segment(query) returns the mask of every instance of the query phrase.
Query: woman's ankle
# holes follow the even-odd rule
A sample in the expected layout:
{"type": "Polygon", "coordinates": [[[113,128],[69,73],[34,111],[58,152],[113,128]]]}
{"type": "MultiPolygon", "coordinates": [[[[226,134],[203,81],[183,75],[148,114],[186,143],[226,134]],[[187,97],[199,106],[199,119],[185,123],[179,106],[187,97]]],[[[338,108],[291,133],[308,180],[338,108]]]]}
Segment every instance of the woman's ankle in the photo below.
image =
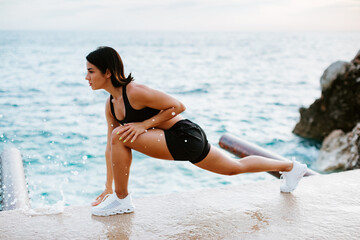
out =
{"type": "Polygon", "coordinates": [[[120,192],[122,193],[118,192],[120,193],[116,192],[115,192],[117,196],[119,199],[123,199],[127,197],[128,196],[128,192],[120,192]]]}
{"type": "Polygon", "coordinates": [[[293,168],[294,163],[292,162],[288,162],[286,167],[284,171],[286,172],[290,172],[293,168]]]}

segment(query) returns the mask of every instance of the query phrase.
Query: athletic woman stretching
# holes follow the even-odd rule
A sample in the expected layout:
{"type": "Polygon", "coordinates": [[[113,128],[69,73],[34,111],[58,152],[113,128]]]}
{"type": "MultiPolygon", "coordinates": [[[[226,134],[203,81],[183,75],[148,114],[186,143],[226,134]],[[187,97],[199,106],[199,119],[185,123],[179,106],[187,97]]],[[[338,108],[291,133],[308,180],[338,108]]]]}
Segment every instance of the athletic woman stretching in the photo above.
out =
{"type": "Polygon", "coordinates": [[[216,173],[226,175],[233,175],[250,172],[277,171],[283,172],[284,181],[280,188],[281,192],[290,192],[294,190],[307,170],[307,165],[289,161],[285,162],[258,156],[250,156],[240,159],[233,159],[227,156],[215,147],[210,145],[202,128],[189,120],[183,118],[180,114],[185,110],[185,106],[178,100],[164,93],[134,82],[131,74],[125,77],[123,63],[118,53],[110,47],[101,47],[87,55],[87,72],[86,79],[93,90],[105,89],[110,95],[105,104],[105,113],[108,127],[106,153],[107,178],[105,191],[92,204],[92,215],[107,216],[116,214],[134,212],[134,207],[128,191],[128,183],[130,168],[132,160],[132,149],[154,158],[170,160],[189,161],[198,167],[216,173]],[[115,193],[112,187],[113,180],[115,184],[115,193]]]}

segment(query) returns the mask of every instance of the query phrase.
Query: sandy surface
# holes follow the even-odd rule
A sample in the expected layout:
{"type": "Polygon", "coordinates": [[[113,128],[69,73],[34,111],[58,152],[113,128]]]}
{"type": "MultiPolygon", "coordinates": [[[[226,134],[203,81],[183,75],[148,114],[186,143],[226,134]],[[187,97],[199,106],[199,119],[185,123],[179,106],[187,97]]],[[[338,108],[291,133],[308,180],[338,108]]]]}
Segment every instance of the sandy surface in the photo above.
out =
{"type": "Polygon", "coordinates": [[[290,194],[279,193],[280,180],[265,181],[223,188],[135,199],[136,211],[130,214],[107,217],[97,217],[91,216],[90,207],[86,206],[72,207],[65,207],[62,213],[56,214],[43,210],[32,211],[18,210],[0,212],[0,239],[360,239],[360,170],[326,175],[321,175],[304,178],[296,191],[290,194]]]}

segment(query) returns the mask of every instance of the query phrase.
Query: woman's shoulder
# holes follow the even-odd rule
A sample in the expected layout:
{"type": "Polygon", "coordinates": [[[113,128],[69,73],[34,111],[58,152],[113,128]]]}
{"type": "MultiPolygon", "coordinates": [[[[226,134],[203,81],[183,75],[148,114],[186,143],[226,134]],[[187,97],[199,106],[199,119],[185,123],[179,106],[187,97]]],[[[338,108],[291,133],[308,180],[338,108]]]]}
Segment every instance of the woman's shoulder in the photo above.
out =
{"type": "Polygon", "coordinates": [[[154,100],[154,99],[156,95],[156,91],[145,85],[131,82],[131,84],[130,82],[126,88],[126,90],[127,96],[133,108],[138,109],[144,108],[144,107],[148,106],[149,101],[154,100]]]}
{"type": "Polygon", "coordinates": [[[136,83],[134,82],[130,82],[126,87],[126,91],[127,95],[133,95],[134,97],[141,96],[142,96],[148,92],[152,89],[145,85],[136,83]]]}

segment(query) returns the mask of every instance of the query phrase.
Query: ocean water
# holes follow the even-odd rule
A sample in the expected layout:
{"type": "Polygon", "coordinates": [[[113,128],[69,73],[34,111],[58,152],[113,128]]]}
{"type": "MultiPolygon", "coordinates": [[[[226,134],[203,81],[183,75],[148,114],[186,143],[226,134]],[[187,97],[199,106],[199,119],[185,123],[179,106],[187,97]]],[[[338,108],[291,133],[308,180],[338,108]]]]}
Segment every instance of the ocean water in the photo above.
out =
{"type": "MultiPolygon", "coordinates": [[[[336,60],[350,61],[359,49],[360,33],[343,32],[334,33],[240,33],[144,32],[66,32],[0,31],[0,151],[10,146],[16,147],[22,152],[32,207],[36,208],[63,202],[67,205],[88,205],[105,187],[105,168],[106,122],[104,114],[105,99],[109,96],[105,91],[92,91],[86,80],[85,56],[99,46],[111,46],[119,51],[125,65],[125,72],[134,74],[135,81],[169,93],[183,102],[188,109],[182,115],[201,125],[206,132],[210,143],[216,146],[223,133],[230,133],[289,158],[295,158],[311,167],[318,154],[320,143],[300,138],[291,133],[299,118],[298,108],[307,106],[320,96],[319,78],[327,67],[336,60]]],[[[245,174],[231,177],[218,175],[204,171],[187,162],[176,162],[153,159],[135,151],[133,158],[129,188],[134,198],[240,184],[274,178],[267,173],[245,174]]]]}

